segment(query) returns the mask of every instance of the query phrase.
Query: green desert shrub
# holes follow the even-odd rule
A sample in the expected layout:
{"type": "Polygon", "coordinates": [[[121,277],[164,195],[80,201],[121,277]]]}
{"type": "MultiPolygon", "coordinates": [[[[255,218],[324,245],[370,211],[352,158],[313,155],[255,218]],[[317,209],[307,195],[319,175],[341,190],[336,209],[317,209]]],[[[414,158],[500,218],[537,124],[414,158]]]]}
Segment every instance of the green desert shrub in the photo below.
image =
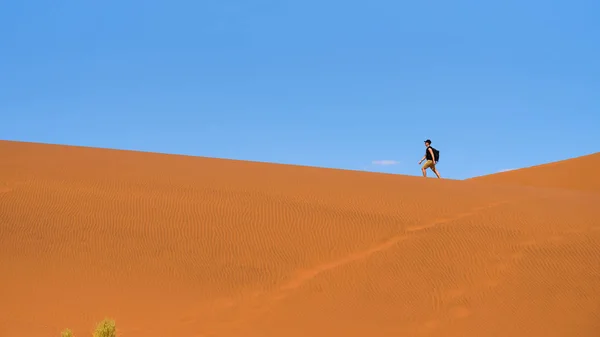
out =
{"type": "Polygon", "coordinates": [[[106,319],[99,323],[93,335],[93,337],[116,337],[116,329],[114,320],[106,319]]]}
{"type": "Polygon", "coordinates": [[[61,337],[73,337],[72,331],[70,329],[66,329],[61,333],[61,337]]]}

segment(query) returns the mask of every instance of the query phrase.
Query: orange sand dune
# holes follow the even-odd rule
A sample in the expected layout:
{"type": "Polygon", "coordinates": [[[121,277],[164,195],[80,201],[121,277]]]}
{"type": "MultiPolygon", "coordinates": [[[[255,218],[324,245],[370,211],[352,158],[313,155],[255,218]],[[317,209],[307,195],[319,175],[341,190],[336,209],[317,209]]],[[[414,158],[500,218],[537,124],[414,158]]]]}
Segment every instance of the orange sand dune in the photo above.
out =
{"type": "Polygon", "coordinates": [[[600,192],[600,175],[596,174],[597,169],[600,165],[600,153],[593,154],[556,162],[510,171],[472,178],[470,180],[490,183],[503,184],[515,184],[528,186],[571,189],[586,191],[600,192]]]}
{"type": "Polygon", "coordinates": [[[460,181],[205,158],[15,142],[0,142],[0,336],[59,336],[61,329],[70,327],[76,336],[88,336],[97,322],[107,316],[116,320],[119,337],[183,336],[263,337],[338,336],[513,336],[598,336],[600,330],[600,224],[595,206],[600,205],[600,194],[578,191],[577,177],[566,175],[560,186],[575,186],[570,190],[551,189],[460,181]]]}

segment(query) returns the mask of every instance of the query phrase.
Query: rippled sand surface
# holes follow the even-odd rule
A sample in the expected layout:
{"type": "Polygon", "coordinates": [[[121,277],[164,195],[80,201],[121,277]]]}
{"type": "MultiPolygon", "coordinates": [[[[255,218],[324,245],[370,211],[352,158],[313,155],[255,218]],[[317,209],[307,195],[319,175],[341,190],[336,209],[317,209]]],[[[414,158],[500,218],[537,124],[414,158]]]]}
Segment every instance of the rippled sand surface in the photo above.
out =
{"type": "Polygon", "coordinates": [[[71,328],[76,336],[89,336],[96,323],[107,316],[115,319],[119,337],[179,336],[183,337],[418,336],[525,336],[600,336],[600,178],[579,175],[600,162],[599,154],[541,166],[461,181],[138,152],[0,141],[0,336],[59,336],[62,329],[71,328]]]}

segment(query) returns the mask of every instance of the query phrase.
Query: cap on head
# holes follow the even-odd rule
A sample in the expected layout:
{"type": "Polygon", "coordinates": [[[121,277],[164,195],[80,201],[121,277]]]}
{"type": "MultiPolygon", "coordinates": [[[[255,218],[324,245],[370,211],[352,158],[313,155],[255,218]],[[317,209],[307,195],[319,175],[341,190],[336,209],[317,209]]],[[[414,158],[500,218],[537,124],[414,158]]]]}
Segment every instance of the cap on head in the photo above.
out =
{"type": "Polygon", "coordinates": [[[430,139],[426,139],[428,140],[425,140],[425,143],[429,145],[431,144],[431,140],[430,139]]]}

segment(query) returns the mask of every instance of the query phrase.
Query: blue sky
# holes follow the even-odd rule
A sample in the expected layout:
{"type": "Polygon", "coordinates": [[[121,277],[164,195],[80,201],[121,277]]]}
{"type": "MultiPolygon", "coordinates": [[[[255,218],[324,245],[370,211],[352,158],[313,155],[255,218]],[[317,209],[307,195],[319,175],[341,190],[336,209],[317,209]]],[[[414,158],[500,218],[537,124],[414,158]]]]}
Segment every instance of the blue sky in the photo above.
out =
{"type": "Polygon", "coordinates": [[[0,2],[0,139],[104,147],[417,175],[421,174],[417,163],[424,152],[423,140],[430,137],[441,153],[439,169],[444,177],[458,179],[599,152],[600,120],[600,2],[595,0],[531,1],[391,1],[286,0],[142,1],[21,0],[0,2]],[[396,165],[373,165],[376,160],[397,161],[396,165]]]}

